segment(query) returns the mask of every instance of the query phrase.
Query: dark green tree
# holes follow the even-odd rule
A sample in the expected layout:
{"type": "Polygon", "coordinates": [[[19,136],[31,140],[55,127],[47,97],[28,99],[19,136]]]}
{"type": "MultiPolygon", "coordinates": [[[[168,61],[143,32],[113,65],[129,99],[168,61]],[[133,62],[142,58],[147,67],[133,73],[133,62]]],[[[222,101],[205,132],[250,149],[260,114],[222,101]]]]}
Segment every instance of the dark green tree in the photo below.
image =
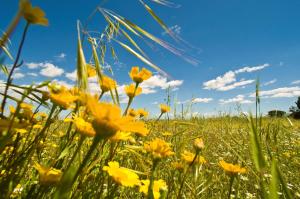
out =
{"type": "Polygon", "coordinates": [[[300,96],[299,96],[297,101],[295,102],[296,106],[291,106],[290,108],[291,116],[296,119],[300,119],[300,96]]]}

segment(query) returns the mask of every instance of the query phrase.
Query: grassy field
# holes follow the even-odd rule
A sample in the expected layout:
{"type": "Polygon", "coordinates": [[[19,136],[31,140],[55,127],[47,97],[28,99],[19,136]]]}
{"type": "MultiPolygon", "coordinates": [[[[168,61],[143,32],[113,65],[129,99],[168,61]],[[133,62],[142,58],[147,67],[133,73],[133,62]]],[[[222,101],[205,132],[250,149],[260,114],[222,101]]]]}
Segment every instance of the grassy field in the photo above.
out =
{"type": "MultiPolygon", "coordinates": [[[[152,174],[155,180],[165,180],[161,189],[161,197],[165,198],[227,198],[231,187],[231,197],[238,198],[262,198],[263,190],[268,193],[272,178],[272,159],[276,159],[279,168],[286,184],[278,186],[279,197],[288,198],[284,190],[284,185],[294,198],[300,197],[299,176],[300,160],[299,152],[300,146],[300,122],[294,120],[290,122],[285,118],[280,119],[262,118],[259,128],[259,141],[261,145],[261,151],[266,162],[265,168],[259,173],[255,167],[252,157],[252,149],[250,140],[251,128],[247,119],[243,117],[229,117],[203,118],[196,118],[188,120],[178,120],[146,121],[147,126],[150,130],[150,134],[144,138],[133,136],[127,141],[114,142],[105,140],[100,141],[86,166],[81,172],[78,178],[67,195],[75,197],[98,198],[108,197],[113,198],[140,198],[147,196],[141,192],[141,186],[126,187],[121,185],[118,179],[111,178],[102,168],[112,161],[118,162],[121,166],[132,170],[138,175],[140,180],[150,179],[152,174]],[[171,144],[171,149],[175,154],[166,157],[160,158],[154,172],[152,170],[154,162],[153,157],[145,151],[144,143],[159,138],[171,144]],[[186,151],[197,154],[193,145],[195,138],[203,138],[204,146],[199,153],[205,160],[192,163],[183,158],[182,154],[186,151]],[[227,173],[220,165],[221,160],[234,164],[238,164],[246,169],[246,173],[236,174],[227,173]],[[234,181],[230,187],[230,180],[234,176],[234,181]]],[[[25,160],[20,161],[12,170],[11,163],[23,154],[19,154],[28,134],[26,133],[17,135],[20,142],[14,151],[11,146],[6,146],[1,155],[1,183],[6,182],[5,179],[10,175],[10,192],[11,196],[26,198],[32,198],[39,197],[52,198],[61,186],[69,187],[65,184],[60,184],[51,180],[56,175],[50,176],[41,183],[42,178],[34,167],[34,162],[39,162],[49,168],[52,167],[64,171],[69,164],[74,165],[74,170],[80,165],[92,143],[92,138],[85,138],[79,150],[76,150],[80,142],[80,135],[75,133],[75,129],[71,130],[72,140],[65,138],[68,125],[63,122],[56,122],[51,125],[43,142],[39,142],[35,152],[25,160]],[[70,160],[74,153],[78,154],[71,164],[70,160]],[[63,150],[65,142],[69,143],[63,150]]],[[[38,132],[32,130],[31,136],[38,132]]]]}

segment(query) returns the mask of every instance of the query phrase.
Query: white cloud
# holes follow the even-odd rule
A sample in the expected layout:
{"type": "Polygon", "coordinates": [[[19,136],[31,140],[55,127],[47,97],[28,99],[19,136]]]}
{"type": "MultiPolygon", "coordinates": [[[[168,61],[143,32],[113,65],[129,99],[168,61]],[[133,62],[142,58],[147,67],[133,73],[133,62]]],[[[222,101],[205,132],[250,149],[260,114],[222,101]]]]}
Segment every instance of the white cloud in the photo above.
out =
{"type": "MultiPolygon", "coordinates": [[[[181,26],[180,26],[176,24],[177,25],[174,25],[170,27],[169,26],[169,30],[173,32],[178,35],[181,33],[181,26]]],[[[162,35],[164,36],[168,34],[168,33],[169,32],[165,31],[161,33],[163,34],[162,35]]]]}
{"type": "Polygon", "coordinates": [[[245,99],[245,96],[243,95],[237,95],[236,97],[225,100],[226,99],[220,99],[219,102],[221,104],[238,103],[243,104],[248,104],[253,103],[253,101],[245,99]]]}
{"type": "Polygon", "coordinates": [[[12,77],[15,79],[20,79],[24,77],[25,75],[22,73],[14,73],[12,77]]]}
{"type": "Polygon", "coordinates": [[[203,83],[203,88],[209,90],[227,91],[230,90],[253,83],[256,80],[243,80],[237,81],[236,75],[241,73],[245,73],[245,72],[249,73],[264,69],[265,68],[269,66],[270,66],[267,62],[266,64],[255,66],[247,66],[233,71],[229,71],[227,72],[223,75],[219,76],[214,79],[207,81],[203,83]]]}
{"type": "Polygon", "coordinates": [[[296,80],[290,83],[293,85],[300,84],[300,80],[296,80]]]}
{"type": "Polygon", "coordinates": [[[70,73],[66,73],[66,75],[65,76],[72,81],[76,81],[77,77],[77,70],[74,70],[74,71],[70,73]]]}
{"type": "Polygon", "coordinates": [[[212,98],[195,98],[190,101],[193,103],[207,103],[213,100],[212,98]]]}
{"type": "Polygon", "coordinates": [[[57,58],[64,59],[67,55],[64,53],[60,53],[59,55],[55,56],[57,58]]]}
{"type": "Polygon", "coordinates": [[[265,64],[256,66],[247,66],[240,69],[233,71],[237,74],[240,73],[249,72],[247,73],[253,72],[264,69],[265,68],[270,66],[270,64],[266,63],[265,64]]]}
{"type": "Polygon", "coordinates": [[[33,73],[29,72],[28,74],[27,72],[27,75],[34,76],[34,77],[39,76],[35,73],[33,73]]]}
{"type": "Polygon", "coordinates": [[[256,81],[254,80],[242,80],[238,82],[235,82],[232,84],[221,87],[220,87],[216,90],[222,91],[226,91],[234,89],[238,87],[242,87],[244,86],[252,83],[256,81]]]}
{"type": "Polygon", "coordinates": [[[35,69],[39,67],[43,66],[44,63],[39,63],[31,62],[29,63],[25,63],[26,66],[30,69],[35,69]]]}
{"type": "Polygon", "coordinates": [[[274,80],[271,80],[262,84],[264,86],[270,85],[276,83],[277,81],[277,79],[272,79],[274,80]]]}
{"type": "MultiPolygon", "coordinates": [[[[260,91],[259,93],[261,97],[266,98],[287,98],[300,96],[300,87],[298,86],[294,87],[283,87],[270,90],[260,91]]],[[[253,93],[249,96],[251,97],[255,97],[255,93],[253,93]]]]}
{"type": "Polygon", "coordinates": [[[236,81],[236,77],[234,72],[232,71],[228,71],[230,72],[226,72],[223,76],[219,76],[216,78],[203,83],[204,89],[208,89],[209,90],[214,89],[212,90],[217,90],[221,87],[223,87],[227,84],[229,84],[236,81]]]}
{"type": "Polygon", "coordinates": [[[143,94],[157,93],[155,92],[157,92],[156,88],[165,89],[170,88],[168,87],[172,88],[172,90],[176,89],[183,84],[183,80],[174,80],[168,81],[166,77],[159,75],[154,75],[147,80],[142,83],[141,86],[143,90],[143,94]]]}
{"type": "Polygon", "coordinates": [[[58,67],[51,63],[46,62],[41,66],[42,68],[40,72],[41,75],[48,77],[56,77],[61,75],[65,72],[64,71],[63,69],[58,67]]]}

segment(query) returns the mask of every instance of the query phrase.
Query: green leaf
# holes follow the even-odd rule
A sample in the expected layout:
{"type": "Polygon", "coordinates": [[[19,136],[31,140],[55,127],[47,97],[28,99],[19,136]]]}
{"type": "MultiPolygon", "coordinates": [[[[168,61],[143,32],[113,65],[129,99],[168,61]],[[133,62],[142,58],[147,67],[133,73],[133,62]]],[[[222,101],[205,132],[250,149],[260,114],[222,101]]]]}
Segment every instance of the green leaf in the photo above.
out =
{"type": "Polygon", "coordinates": [[[145,8],[148,12],[153,18],[165,31],[167,33],[176,41],[177,41],[176,35],[175,35],[173,31],[168,28],[166,24],[162,21],[163,20],[159,18],[156,14],[143,0],[139,0],[141,3],[145,8]]]}
{"type": "Polygon", "coordinates": [[[279,178],[278,173],[276,160],[273,160],[272,163],[271,172],[272,178],[270,184],[270,191],[269,198],[272,199],[277,199],[279,198],[278,194],[279,190],[279,178]]]}
{"type": "Polygon", "coordinates": [[[77,45],[77,79],[79,88],[80,88],[83,90],[87,90],[88,88],[88,78],[86,62],[84,54],[82,47],[80,36],[80,31],[79,22],[78,20],[77,27],[78,34],[77,45]]]}
{"type": "Polygon", "coordinates": [[[266,164],[263,154],[262,148],[260,143],[259,140],[258,136],[257,127],[254,123],[252,115],[250,117],[250,123],[251,127],[250,134],[250,140],[251,146],[252,156],[256,169],[260,172],[265,168],[266,164]]]}
{"type": "Polygon", "coordinates": [[[154,64],[150,61],[141,55],[125,44],[115,39],[114,39],[117,43],[121,45],[123,48],[129,52],[134,55],[143,62],[156,70],[164,74],[164,75],[168,75],[165,72],[156,65],[154,64]]]}

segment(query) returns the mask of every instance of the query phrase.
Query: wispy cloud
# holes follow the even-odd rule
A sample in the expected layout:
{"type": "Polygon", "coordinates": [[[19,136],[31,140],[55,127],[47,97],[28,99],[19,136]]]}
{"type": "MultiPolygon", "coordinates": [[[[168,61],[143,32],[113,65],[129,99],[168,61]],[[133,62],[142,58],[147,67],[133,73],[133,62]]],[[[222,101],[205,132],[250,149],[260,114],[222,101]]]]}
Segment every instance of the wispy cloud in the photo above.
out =
{"type": "Polygon", "coordinates": [[[60,53],[60,54],[55,56],[55,58],[62,59],[64,59],[67,55],[64,53],[60,53]]]}
{"type": "Polygon", "coordinates": [[[193,103],[207,103],[213,100],[213,98],[195,98],[190,101],[193,103]]]}
{"type": "Polygon", "coordinates": [[[300,84],[300,80],[296,80],[290,83],[293,85],[300,84]]]}
{"type": "Polygon", "coordinates": [[[237,96],[232,98],[226,99],[221,99],[219,100],[219,104],[228,104],[233,103],[248,104],[253,103],[253,101],[245,99],[245,96],[243,95],[237,95],[237,96]]]}
{"type": "Polygon", "coordinates": [[[229,71],[227,72],[223,75],[219,76],[214,79],[207,81],[203,83],[203,88],[209,90],[227,91],[253,83],[256,80],[250,79],[252,80],[246,80],[242,79],[238,81],[237,80],[236,75],[242,73],[249,73],[261,70],[269,66],[271,66],[267,63],[265,64],[264,64],[256,66],[247,66],[233,71],[229,71]]]}
{"type": "MultiPolygon", "coordinates": [[[[174,25],[170,27],[169,26],[169,30],[173,32],[178,35],[181,34],[181,26],[180,26],[176,24],[177,25],[174,25]]],[[[162,35],[164,36],[168,34],[169,33],[165,31],[161,33],[163,34],[162,35]]]]}
{"type": "Polygon", "coordinates": [[[25,75],[22,73],[14,73],[12,77],[15,79],[20,79],[24,77],[25,75]]]}
{"type": "Polygon", "coordinates": [[[273,84],[277,82],[277,79],[273,79],[273,80],[268,81],[262,84],[263,86],[267,86],[273,84]]]}
{"type": "Polygon", "coordinates": [[[267,63],[264,64],[256,66],[247,66],[240,69],[234,71],[236,74],[241,73],[247,72],[249,73],[261,70],[265,68],[271,66],[267,63]]]}
{"type": "Polygon", "coordinates": [[[28,72],[27,75],[34,76],[34,77],[39,76],[35,73],[28,72]]]}
{"type": "Polygon", "coordinates": [[[40,62],[42,63],[30,62],[29,63],[25,63],[25,67],[26,66],[30,69],[35,69],[42,66],[44,63],[40,62]]]}
{"type": "MultiPolygon", "coordinates": [[[[300,96],[300,87],[296,86],[297,87],[283,87],[270,90],[266,90],[260,91],[260,96],[263,98],[288,98],[300,96]]],[[[249,96],[251,97],[255,97],[255,93],[253,93],[249,96]]]]}

